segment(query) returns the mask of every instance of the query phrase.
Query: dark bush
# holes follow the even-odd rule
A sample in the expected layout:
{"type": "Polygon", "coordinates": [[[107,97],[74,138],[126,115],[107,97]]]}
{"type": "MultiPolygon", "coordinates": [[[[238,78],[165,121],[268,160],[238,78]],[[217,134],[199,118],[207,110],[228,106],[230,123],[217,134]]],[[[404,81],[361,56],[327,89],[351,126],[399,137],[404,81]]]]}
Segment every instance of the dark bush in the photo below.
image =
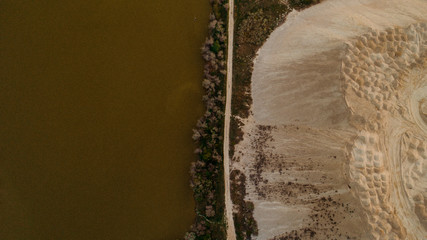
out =
{"type": "Polygon", "coordinates": [[[302,9],[306,8],[312,5],[316,4],[320,2],[319,0],[289,0],[289,4],[291,8],[294,8],[299,10],[302,9]]]}
{"type": "Polygon", "coordinates": [[[221,49],[221,48],[220,44],[218,40],[215,40],[211,48],[211,52],[212,50],[216,55],[221,49]]]}

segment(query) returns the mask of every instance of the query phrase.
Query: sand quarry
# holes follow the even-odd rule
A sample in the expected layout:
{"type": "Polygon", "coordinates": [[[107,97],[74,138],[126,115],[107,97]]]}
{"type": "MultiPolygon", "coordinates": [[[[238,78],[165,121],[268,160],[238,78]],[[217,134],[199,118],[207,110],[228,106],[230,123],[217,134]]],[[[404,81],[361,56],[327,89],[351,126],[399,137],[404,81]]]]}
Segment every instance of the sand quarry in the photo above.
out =
{"type": "Polygon", "coordinates": [[[230,169],[241,170],[246,176],[246,200],[255,202],[254,216],[258,224],[259,234],[253,239],[427,239],[427,0],[328,0],[303,11],[291,13],[284,24],[277,28],[260,50],[256,59],[252,79],[252,115],[244,120],[244,139],[237,145],[230,169]]]}

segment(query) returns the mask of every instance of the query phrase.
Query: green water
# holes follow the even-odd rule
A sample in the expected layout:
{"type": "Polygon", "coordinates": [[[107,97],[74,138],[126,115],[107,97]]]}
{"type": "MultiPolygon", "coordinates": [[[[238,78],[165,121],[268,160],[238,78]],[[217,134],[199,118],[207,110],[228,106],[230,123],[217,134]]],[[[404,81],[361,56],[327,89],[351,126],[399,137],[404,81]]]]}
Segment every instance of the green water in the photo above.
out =
{"type": "Polygon", "coordinates": [[[194,159],[191,129],[202,112],[201,94],[202,64],[199,49],[206,35],[209,6],[208,0],[120,0],[101,1],[89,0],[58,1],[54,0],[35,1],[1,0],[0,5],[0,240],[121,239],[161,240],[181,238],[194,220],[193,204],[188,172],[190,162],[194,159]]]}

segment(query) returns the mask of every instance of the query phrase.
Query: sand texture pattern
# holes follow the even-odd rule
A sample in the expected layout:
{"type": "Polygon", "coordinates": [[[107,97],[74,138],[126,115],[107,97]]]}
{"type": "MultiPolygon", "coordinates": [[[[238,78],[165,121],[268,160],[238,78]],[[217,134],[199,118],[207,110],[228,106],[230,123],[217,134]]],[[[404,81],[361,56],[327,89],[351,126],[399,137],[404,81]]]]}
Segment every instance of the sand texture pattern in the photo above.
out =
{"type": "Polygon", "coordinates": [[[243,121],[244,139],[237,145],[231,169],[242,171],[246,176],[246,199],[255,202],[254,217],[258,223],[259,233],[254,239],[427,239],[427,18],[427,1],[415,0],[406,1],[384,0],[329,0],[301,12],[292,12],[285,23],[275,30],[261,49],[255,63],[252,78],[252,91],[253,103],[251,116],[243,121]]]}

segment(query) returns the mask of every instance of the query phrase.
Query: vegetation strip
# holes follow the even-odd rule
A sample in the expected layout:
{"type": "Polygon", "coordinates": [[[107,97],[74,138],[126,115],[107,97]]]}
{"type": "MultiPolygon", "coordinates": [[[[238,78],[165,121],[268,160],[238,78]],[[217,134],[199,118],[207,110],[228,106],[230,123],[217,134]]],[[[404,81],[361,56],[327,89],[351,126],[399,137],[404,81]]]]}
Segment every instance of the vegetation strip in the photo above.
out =
{"type": "Polygon", "coordinates": [[[205,62],[204,71],[204,77],[202,85],[205,90],[205,94],[203,98],[206,108],[205,114],[198,121],[195,129],[193,129],[193,139],[196,143],[197,147],[195,151],[198,159],[192,163],[190,171],[191,177],[191,185],[196,206],[195,207],[196,214],[195,221],[190,230],[184,236],[185,240],[226,240],[226,227],[224,211],[224,180],[223,155],[223,139],[225,99],[224,94],[225,88],[226,66],[227,36],[227,17],[228,5],[227,1],[221,0],[211,0],[212,12],[210,15],[209,30],[209,34],[202,48],[202,56],[205,62]]]}

